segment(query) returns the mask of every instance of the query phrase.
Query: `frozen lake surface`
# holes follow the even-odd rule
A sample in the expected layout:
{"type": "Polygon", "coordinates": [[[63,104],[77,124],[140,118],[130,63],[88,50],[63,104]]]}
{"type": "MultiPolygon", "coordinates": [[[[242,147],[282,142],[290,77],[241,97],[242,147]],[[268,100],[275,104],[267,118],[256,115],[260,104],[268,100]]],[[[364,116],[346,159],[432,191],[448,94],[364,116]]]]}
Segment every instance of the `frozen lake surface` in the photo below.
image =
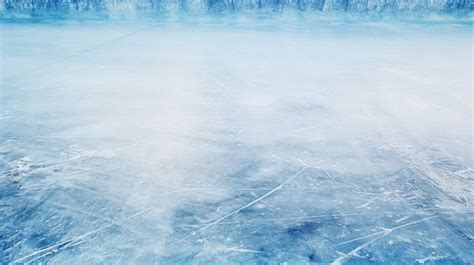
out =
{"type": "Polygon", "coordinates": [[[282,17],[274,20],[220,19],[153,21],[43,21],[35,23],[1,22],[0,159],[0,263],[46,262],[55,264],[236,263],[318,263],[351,264],[404,263],[472,264],[474,255],[474,209],[472,57],[472,24],[441,21],[417,23],[327,20],[308,22],[282,17]]]}

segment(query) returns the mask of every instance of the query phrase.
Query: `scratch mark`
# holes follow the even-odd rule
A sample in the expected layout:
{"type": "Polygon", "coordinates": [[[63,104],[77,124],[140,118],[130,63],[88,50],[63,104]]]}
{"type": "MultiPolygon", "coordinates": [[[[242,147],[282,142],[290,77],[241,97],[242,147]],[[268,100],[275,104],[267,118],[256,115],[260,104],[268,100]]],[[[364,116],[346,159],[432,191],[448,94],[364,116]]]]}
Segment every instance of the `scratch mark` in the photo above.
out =
{"type": "Polygon", "coordinates": [[[72,58],[101,48],[112,43],[117,42],[138,33],[139,32],[146,30],[146,28],[142,28],[128,33],[118,37],[111,40],[105,41],[101,43],[94,46],[83,49],[73,54],[62,57],[50,62],[33,69],[28,71],[28,74],[23,73],[14,74],[10,76],[5,78],[4,81],[9,81],[19,76],[25,77],[23,76],[27,75],[30,75],[36,72],[40,72],[46,68],[50,66],[67,60],[72,58]]]}
{"type": "Polygon", "coordinates": [[[186,239],[191,236],[196,235],[195,234],[204,230],[218,223],[239,212],[251,206],[269,196],[275,192],[281,189],[287,184],[293,180],[301,174],[306,168],[307,167],[303,167],[302,169],[282,183],[270,191],[261,196],[245,205],[227,214],[212,222],[207,224],[198,230],[192,233],[188,236],[184,238],[186,239]]]}
{"type": "Polygon", "coordinates": [[[358,246],[351,251],[340,256],[334,260],[331,264],[335,265],[339,265],[344,263],[348,258],[356,254],[361,250],[366,247],[370,245],[381,238],[384,237],[389,234],[396,230],[415,224],[431,219],[437,216],[438,215],[435,215],[424,218],[406,223],[402,225],[391,228],[385,228],[381,227],[382,231],[371,234],[350,240],[337,244],[336,246],[342,245],[362,239],[378,235],[382,235],[358,246]]]}
{"type": "Polygon", "coordinates": [[[154,209],[154,206],[147,209],[115,222],[113,222],[107,225],[72,238],[63,241],[45,248],[39,250],[22,257],[11,262],[10,264],[25,263],[30,263],[38,259],[47,255],[55,253],[59,251],[85,242],[87,237],[91,236],[101,231],[114,225],[142,215],[154,209]]]}

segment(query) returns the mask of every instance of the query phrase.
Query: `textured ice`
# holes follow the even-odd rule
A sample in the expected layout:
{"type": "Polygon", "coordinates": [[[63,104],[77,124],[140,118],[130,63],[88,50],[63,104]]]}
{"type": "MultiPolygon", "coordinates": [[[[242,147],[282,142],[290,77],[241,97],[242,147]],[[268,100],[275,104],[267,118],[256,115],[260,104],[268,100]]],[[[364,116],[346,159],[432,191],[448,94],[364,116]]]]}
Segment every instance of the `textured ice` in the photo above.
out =
{"type": "Polygon", "coordinates": [[[88,11],[92,10],[96,11],[115,12],[148,12],[152,11],[169,12],[181,11],[192,12],[220,12],[222,11],[229,12],[248,10],[271,10],[275,11],[288,10],[294,10],[314,12],[322,11],[365,12],[407,12],[405,11],[446,12],[468,11],[472,10],[473,4],[472,0],[2,0],[0,3],[0,9],[23,11],[39,11],[50,10],[73,11],[88,11]]]}
{"type": "Polygon", "coordinates": [[[0,263],[105,264],[143,264],[314,263],[354,264],[385,263],[410,264],[419,263],[472,264],[474,255],[472,124],[472,29],[470,23],[446,22],[421,23],[320,21],[307,22],[282,17],[274,20],[210,19],[182,21],[72,22],[50,20],[38,23],[1,23],[0,158],[0,263]]]}

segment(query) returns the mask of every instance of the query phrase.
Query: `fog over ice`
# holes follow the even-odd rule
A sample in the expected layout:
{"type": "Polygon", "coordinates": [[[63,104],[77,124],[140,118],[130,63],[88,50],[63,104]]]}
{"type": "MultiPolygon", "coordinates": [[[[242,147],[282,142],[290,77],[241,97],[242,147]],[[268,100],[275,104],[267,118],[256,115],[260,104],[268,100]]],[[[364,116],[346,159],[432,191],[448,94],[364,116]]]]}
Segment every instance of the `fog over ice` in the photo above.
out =
{"type": "Polygon", "coordinates": [[[474,252],[472,125],[472,30],[470,24],[452,22],[398,23],[394,21],[350,22],[335,20],[303,22],[282,16],[272,21],[243,18],[234,20],[218,19],[160,22],[153,21],[1,23],[0,155],[0,261],[7,262],[96,263],[245,263],[286,262],[293,263],[422,262],[471,263],[474,252]]]}

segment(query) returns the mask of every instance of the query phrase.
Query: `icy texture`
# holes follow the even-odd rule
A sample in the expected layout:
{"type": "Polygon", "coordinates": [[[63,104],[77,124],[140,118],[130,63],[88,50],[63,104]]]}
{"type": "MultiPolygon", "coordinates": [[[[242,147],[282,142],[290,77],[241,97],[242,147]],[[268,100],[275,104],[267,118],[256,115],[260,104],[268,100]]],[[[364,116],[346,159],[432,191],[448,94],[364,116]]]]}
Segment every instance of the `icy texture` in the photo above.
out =
{"type": "Polygon", "coordinates": [[[0,161],[0,263],[103,264],[239,264],[371,263],[414,264],[419,263],[472,264],[474,255],[472,128],[472,54],[471,25],[440,23],[433,24],[355,23],[304,24],[261,21],[197,21],[190,23],[73,23],[1,24],[0,161]]]}
{"type": "Polygon", "coordinates": [[[447,11],[449,12],[462,10],[467,11],[472,9],[472,4],[471,0],[2,0],[1,4],[4,9],[21,11],[30,10],[46,10],[79,11],[91,10],[117,12],[115,11],[137,12],[158,10],[159,11],[178,11],[176,10],[205,12],[210,11],[227,11],[252,10],[259,9],[282,10],[335,11],[376,12],[424,11],[432,12],[447,11]]]}

